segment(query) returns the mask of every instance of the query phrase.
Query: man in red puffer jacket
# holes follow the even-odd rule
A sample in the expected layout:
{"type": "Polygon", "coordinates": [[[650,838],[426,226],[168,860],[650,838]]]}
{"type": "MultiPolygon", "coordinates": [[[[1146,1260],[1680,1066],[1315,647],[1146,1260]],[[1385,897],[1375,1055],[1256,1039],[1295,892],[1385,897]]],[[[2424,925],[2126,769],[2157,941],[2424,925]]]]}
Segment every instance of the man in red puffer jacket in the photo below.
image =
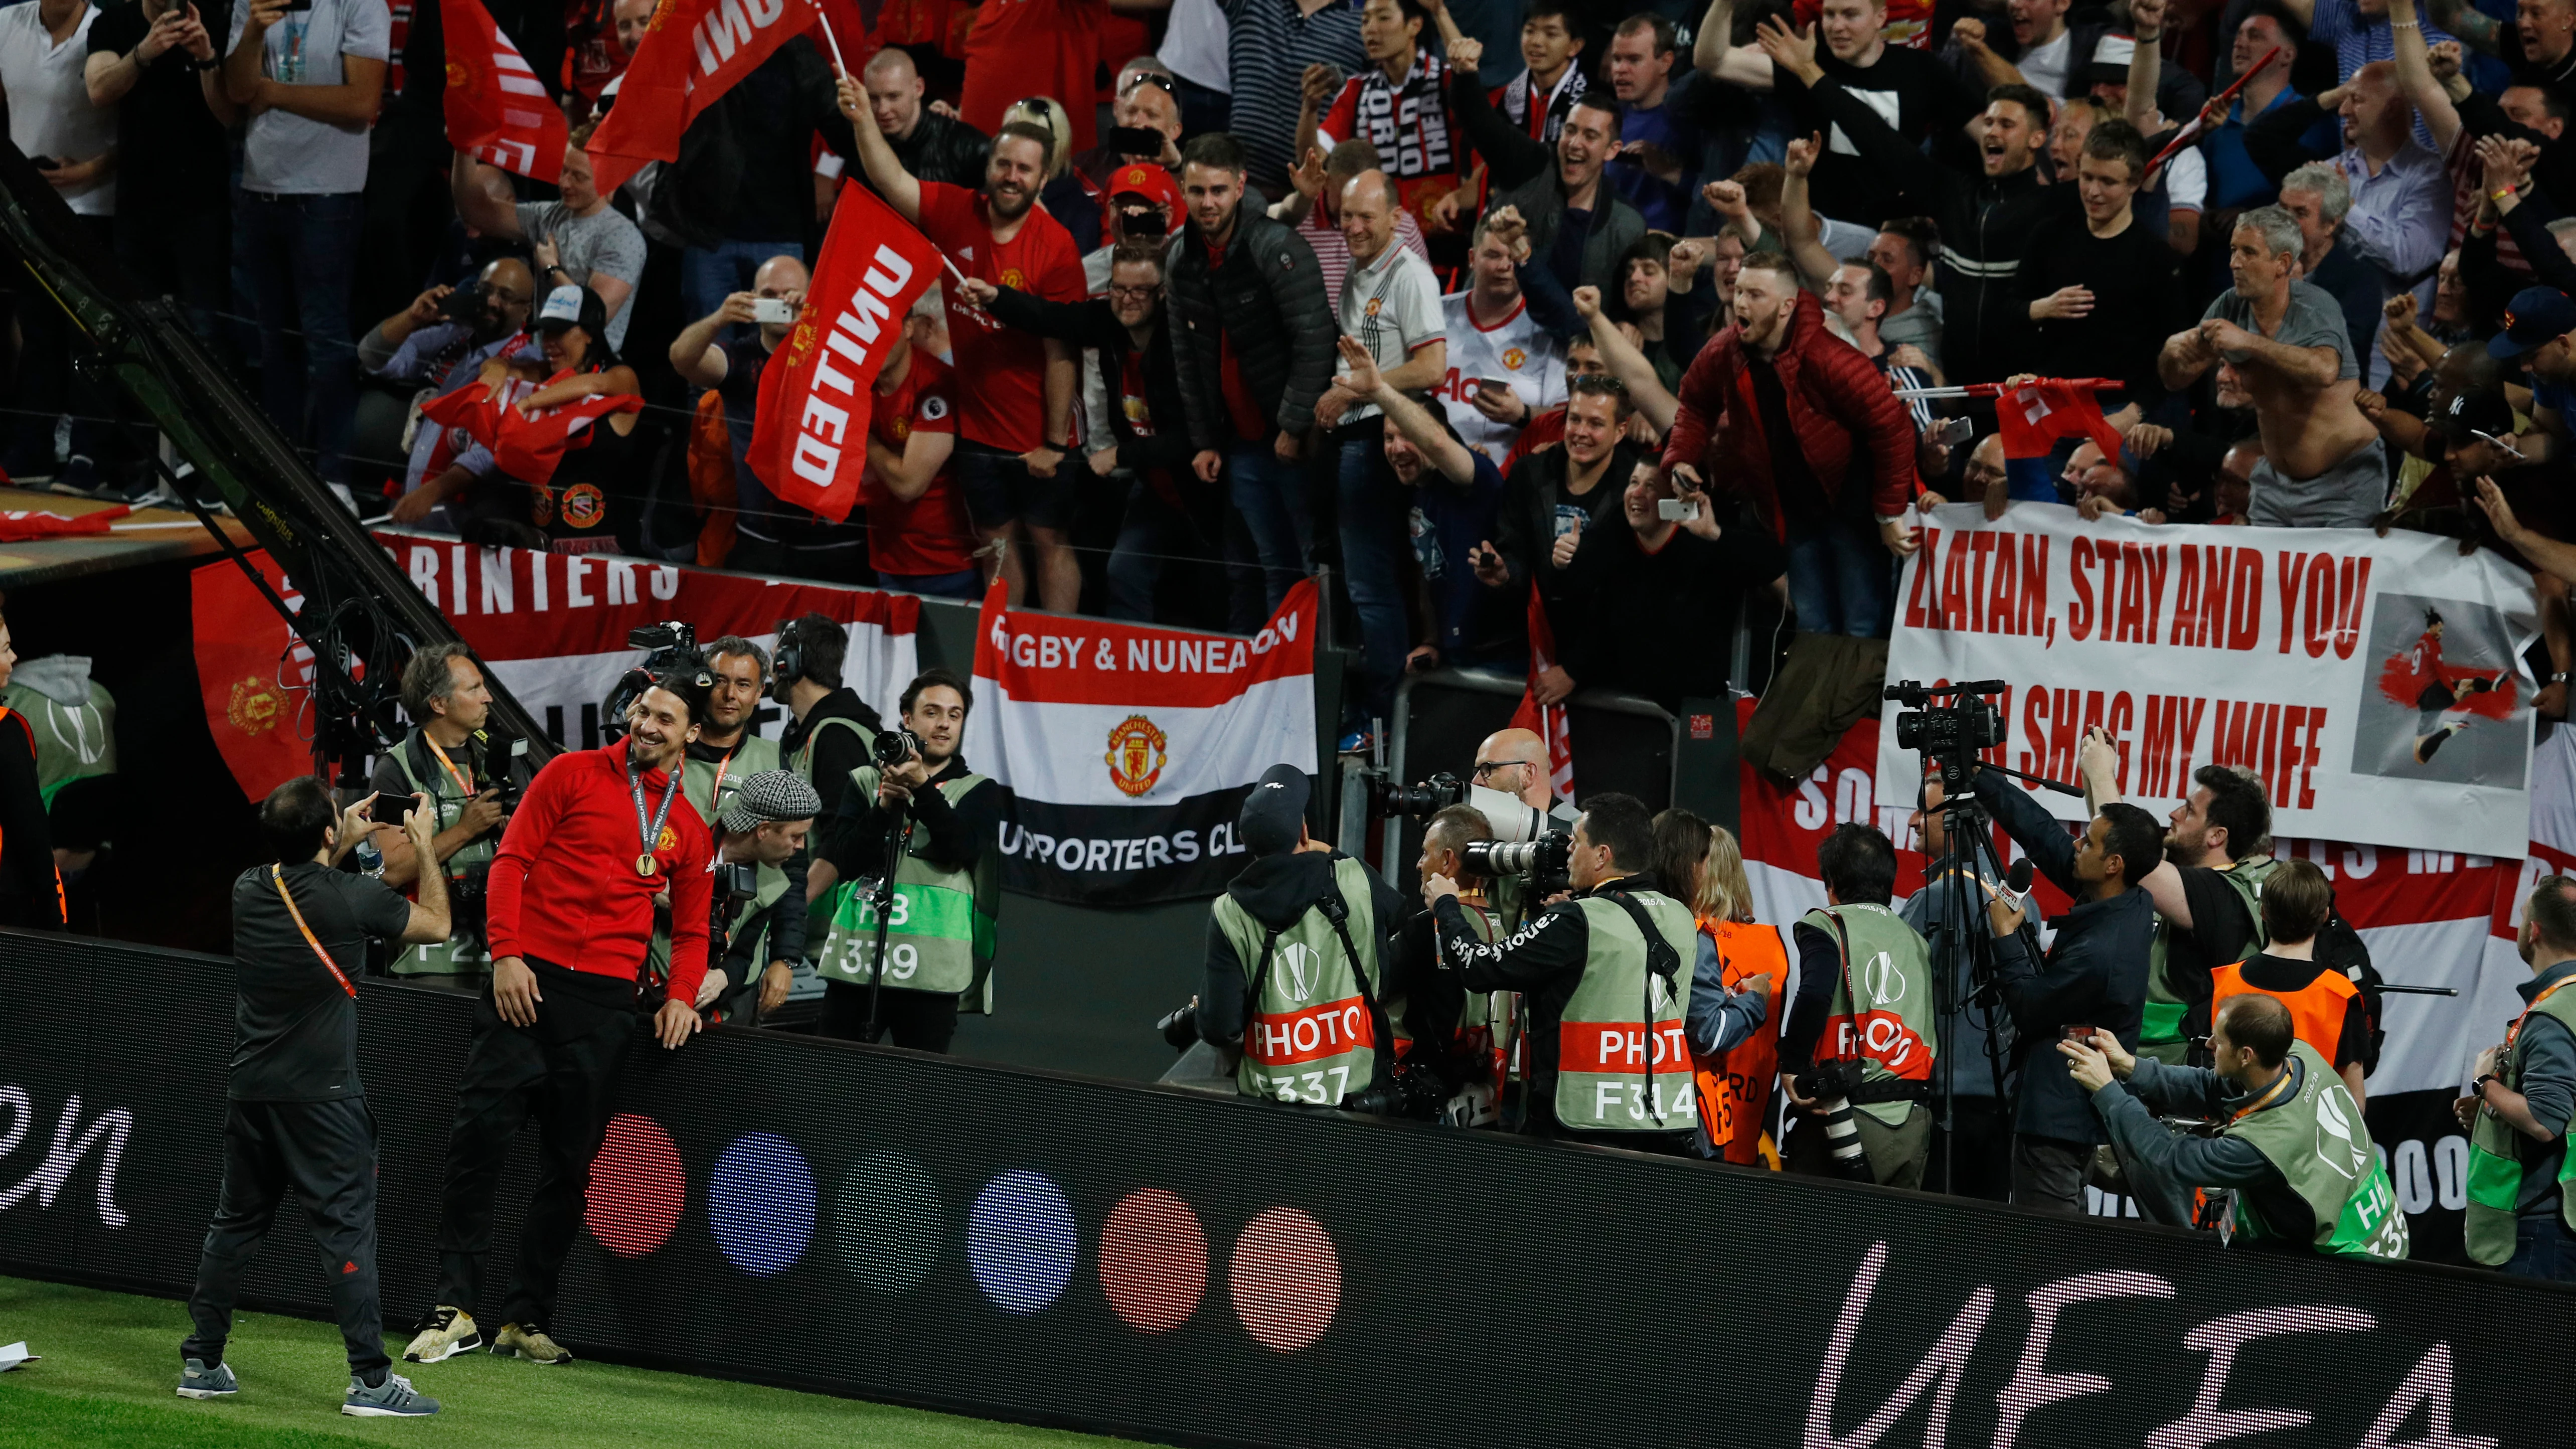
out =
{"type": "Polygon", "coordinates": [[[1887,553],[1903,557],[1918,545],[1902,515],[1916,493],[1914,424],[1882,375],[1860,352],[1827,331],[1818,299],[1800,290],[1792,261],[1775,251],[1746,258],[1733,301],[1734,323],[1709,341],[1688,368],[1679,387],[1679,409],[1662,458],[1667,472],[1697,488],[1706,476],[1738,491],[1785,546],[1790,600],[1800,631],[1872,638],[1887,635],[1893,588],[1887,553]]]}

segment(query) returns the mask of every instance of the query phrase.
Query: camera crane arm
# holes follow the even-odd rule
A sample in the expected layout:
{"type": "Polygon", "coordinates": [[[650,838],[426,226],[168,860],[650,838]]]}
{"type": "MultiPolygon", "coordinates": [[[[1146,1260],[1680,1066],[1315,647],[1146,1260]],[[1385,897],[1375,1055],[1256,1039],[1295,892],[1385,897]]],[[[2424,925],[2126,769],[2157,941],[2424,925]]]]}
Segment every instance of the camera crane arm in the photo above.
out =
{"type": "MultiPolygon", "coordinates": [[[[168,299],[138,299],[113,261],[89,248],[60,195],[13,144],[0,144],[0,241],[31,285],[57,305],[97,351],[95,364],[140,404],[186,464],[163,473],[313,655],[316,760],[338,759],[342,784],[359,784],[358,761],[399,741],[405,731],[395,708],[400,674],[413,649],[462,639],[240,389],[168,299]],[[289,606],[193,500],[183,474],[192,470],[208,481],[304,596],[300,609],[289,606]]],[[[528,741],[534,766],[560,749],[488,671],[494,721],[502,730],[528,741]]]]}

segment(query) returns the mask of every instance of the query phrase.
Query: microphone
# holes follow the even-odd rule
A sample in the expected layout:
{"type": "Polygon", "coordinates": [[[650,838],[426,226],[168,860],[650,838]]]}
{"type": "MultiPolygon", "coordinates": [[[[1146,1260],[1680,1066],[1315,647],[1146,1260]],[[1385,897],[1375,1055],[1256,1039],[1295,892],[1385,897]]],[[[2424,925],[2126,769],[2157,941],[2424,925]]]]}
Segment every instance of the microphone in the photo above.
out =
{"type": "Polygon", "coordinates": [[[2007,886],[2017,895],[2026,894],[2031,888],[2035,872],[2033,862],[2026,857],[2014,862],[2007,872],[2006,879],[2007,886]]]}

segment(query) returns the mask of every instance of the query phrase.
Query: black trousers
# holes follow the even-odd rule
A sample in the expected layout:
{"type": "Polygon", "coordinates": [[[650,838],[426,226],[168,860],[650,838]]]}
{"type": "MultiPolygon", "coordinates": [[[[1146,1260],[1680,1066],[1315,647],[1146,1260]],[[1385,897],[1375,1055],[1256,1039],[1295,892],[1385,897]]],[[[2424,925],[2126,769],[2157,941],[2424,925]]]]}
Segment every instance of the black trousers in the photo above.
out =
{"type": "Polygon", "coordinates": [[[320,1246],[353,1375],[368,1375],[388,1367],[376,1259],[376,1126],[362,1097],[322,1102],[230,1102],[225,1127],[225,1167],[218,1208],[208,1230],[189,1307],[194,1332],[182,1344],[182,1355],[211,1365],[221,1363],[242,1276],[272,1223],[285,1192],[292,1187],[320,1246]]]}
{"type": "Polygon", "coordinates": [[[886,987],[879,991],[878,1030],[868,1031],[870,987],[828,979],[818,1034],[829,1038],[875,1042],[890,1035],[894,1046],[945,1054],[956,1031],[959,998],[954,993],[921,991],[886,987]]]}
{"type": "Polygon", "coordinates": [[[1949,1173],[1947,1190],[1950,1194],[2002,1202],[2011,1199],[2013,1130],[2010,1105],[1988,1096],[1959,1095],[1952,1099],[1952,1128],[1947,1136],[1935,1130],[1922,1184],[1926,1191],[1942,1192],[1944,1167],[1949,1173]]]}
{"type": "Polygon", "coordinates": [[[437,1302],[475,1312],[482,1301],[484,1261],[491,1247],[494,1196],[510,1146],[521,1128],[533,1119],[539,1133],[539,1175],[522,1227],[516,1264],[500,1322],[541,1325],[551,1321],[563,1262],[583,1220],[591,1165],[605,1134],[615,1073],[642,1023],[630,1006],[631,983],[603,977],[575,981],[567,970],[543,970],[535,1025],[525,1029],[500,1019],[488,983],[478,1005],[476,1032],[462,1071],[443,1184],[437,1302]]]}

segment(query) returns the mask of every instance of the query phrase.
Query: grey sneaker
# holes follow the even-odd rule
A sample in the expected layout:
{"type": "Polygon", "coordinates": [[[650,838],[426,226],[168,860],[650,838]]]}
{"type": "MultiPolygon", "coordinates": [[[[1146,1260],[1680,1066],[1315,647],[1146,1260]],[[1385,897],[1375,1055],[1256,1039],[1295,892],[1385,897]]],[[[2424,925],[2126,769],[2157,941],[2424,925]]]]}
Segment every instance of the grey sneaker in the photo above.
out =
{"type": "Polygon", "coordinates": [[[202,1400],[234,1395],[239,1392],[237,1380],[228,1367],[220,1362],[210,1367],[197,1358],[184,1360],[182,1382],[176,1391],[178,1396],[202,1400]]]}
{"type": "Polygon", "coordinates": [[[438,1414],[440,1406],[437,1400],[415,1393],[408,1378],[388,1372],[381,1387],[369,1388],[354,1376],[341,1410],[344,1415],[359,1417],[421,1417],[438,1414]]]}
{"type": "Polygon", "coordinates": [[[484,1340],[471,1316],[452,1306],[439,1305],[416,1324],[416,1335],[404,1351],[406,1361],[425,1364],[439,1362],[456,1354],[481,1347],[484,1340]]]}

